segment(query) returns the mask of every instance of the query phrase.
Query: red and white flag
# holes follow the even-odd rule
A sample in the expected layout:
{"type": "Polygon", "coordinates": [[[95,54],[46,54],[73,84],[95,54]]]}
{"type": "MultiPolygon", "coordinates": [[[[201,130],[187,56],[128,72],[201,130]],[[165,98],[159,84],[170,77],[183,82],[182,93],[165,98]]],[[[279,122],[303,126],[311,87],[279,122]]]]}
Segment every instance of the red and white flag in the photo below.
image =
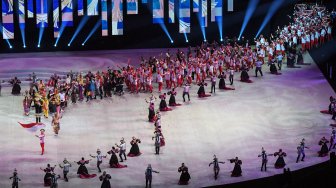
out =
{"type": "Polygon", "coordinates": [[[22,127],[31,132],[36,132],[36,131],[46,127],[46,125],[42,123],[33,123],[25,124],[18,122],[22,127]]]}

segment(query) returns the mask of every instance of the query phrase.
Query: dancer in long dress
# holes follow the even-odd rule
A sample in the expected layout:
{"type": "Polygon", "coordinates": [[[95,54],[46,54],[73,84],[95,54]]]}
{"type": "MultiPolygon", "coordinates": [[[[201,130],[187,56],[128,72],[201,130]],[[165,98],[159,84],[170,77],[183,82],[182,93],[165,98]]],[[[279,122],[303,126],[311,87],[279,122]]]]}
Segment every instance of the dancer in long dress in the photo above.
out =
{"type": "Polygon", "coordinates": [[[21,85],[20,87],[21,82],[16,76],[15,78],[10,81],[9,81],[12,86],[12,94],[15,95],[20,95],[21,89],[21,85]]]}
{"type": "Polygon", "coordinates": [[[233,159],[229,159],[230,163],[234,163],[234,165],[235,163],[234,168],[231,174],[231,177],[237,177],[242,176],[242,171],[241,169],[242,161],[237,158],[239,157],[237,157],[233,159]]]}
{"type": "Polygon", "coordinates": [[[222,72],[221,75],[218,76],[219,80],[220,78],[219,85],[219,89],[230,90],[235,90],[235,88],[226,87],[226,85],[225,80],[226,76],[224,72],[222,72]]]}
{"type": "Polygon", "coordinates": [[[109,163],[111,168],[123,168],[127,167],[127,165],[123,165],[119,164],[119,163],[116,153],[120,152],[119,151],[117,148],[113,147],[112,148],[110,151],[106,152],[111,155],[111,157],[109,163]]]}
{"type": "Polygon", "coordinates": [[[218,76],[219,80],[220,78],[219,83],[219,89],[225,89],[225,80],[224,79],[226,78],[226,74],[225,76],[224,72],[222,72],[221,75],[218,76]]]}
{"type": "Polygon", "coordinates": [[[286,153],[281,150],[283,149],[279,149],[279,151],[274,153],[274,156],[278,156],[277,160],[276,161],[274,166],[276,166],[274,167],[278,169],[280,168],[284,168],[286,164],[284,160],[284,157],[288,156],[287,155],[286,153]]]}
{"type": "Polygon", "coordinates": [[[108,157],[105,155],[105,156],[101,154],[101,152],[98,148],[97,151],[97,155],[95,155],[95,156],[90,154],[90,157],[98,159],[97,160],[97,167],[100,174],[101,172],[100,165],[102,164],[103,158],[104,158],[108,157]]]}
{"type": "Polygon", "coordinates": [[[80,178],[85,179],[92,178],[96,176],[96,174],[89,174],[87,169],[85,165],[88,164],[90,164],[88,163],[92,160],[91,159],[89,160],[85,160],[83,156],[81,159],[82,160],[75,162],[77,161],[73,161],[79,165],[77,172],[77,174],[78,174],[80,178]]]}
{"type": "Polygon", "coordinates": [[[247,71],[248,71],[248,69],[246,66],[242,67],[241,78],[242,83],[243,82],[250,83],[253,81],[251,81],[247,71]]]}
{"type": "Polygon", "coordinates": [[[154,103],[156,99],[156,98],[153,94],[149,97],[149,101],[148,102],[146,98],[145,100],[148,104],[149,102],[149,108],[148,106],[149,111],[149,115],[148,116],[149,122],[154,122],[156,119],[155,112],[155,108],[154,103]]]}
{"type": "Polygon", "coordinates": [[[324,157],[328,155],[329,151],[329,149],[327,145],[328,142],[329,144],[329,141],[324,137],[322,137],[318,144],[321,145],[321,148],[319,152],[318,151],[318,156],[320,157],[324,157]]]}
{"type": "Polygon", "coordinates": [[[13,179],[12,182],[12,188],[16,188],[20,187],[18,186],[19,182],[20,181],[22,180],[18,177],[17,172],[17,171],[18,170],[14,169],[13,176],[12,176],[8,179],[13,179]]]}
{"type": "Polygon", "coordinates": [[[176,103],[176,98],[175,97],[177,93],[175,90],[175,88],[171,88],[173,89],[166,94],[170,95],[169,104],[169,106],[180,106],[181,104],[176,103]]]}
{"type": "Polygon", "coordinates": [[[130,152],[126,155],[129,157],[133,157],[140,156],[142,153],[140,151],[138,144],[141,143],[141,140],[136,138],[133,135],[131,142],[130,141],[131,147],[130,152]]]}
{"type": "Polygon", "coordinates": [[[25,116],[29,116],[30,110],[30,106],[31,102],[28,95],[25,95],[23,102],[24,114],[25,116]]]}
{"type": "Polygon", "coordinates": [[[152,180],[152,175],[153,171],[155,173],[159,173],[159,172],[152,169],[151,164],[148,164],[148,166],[145,172],[146,186],[146,188],[151,188],[152,180]]]}
{"type": "Polygon", "coordinates": [[[171,111],[172,109],[167,106],[166,99],[166,93],[163,94],[158,97],[161,99],[159,107],[160,111],[171,111]]]}
{"type": "Polygon", "coordinates": [[[202,82],[197,85],[200,86],[197,93],[198,95],[198,97],[203,98],[204,97],[208,97],[212,95],[208,94],[205,94],[205,90],[204,86],[207,86],[207,82],[206,84],[204,81],[203,79],[202,82]]]}
{"type": "Polygon", "coordinates": [[[51,179],[52,173],[53,173],[56,166],[56,165],[53,167],[50,166],[50,164],[47,164],[47,167],[44,169],[40,168],[41,170],[45,172],[44,179],[44,186],[51,186],[51,179]]]}
{"type": "Polygon", "coordinates": [[[62,170],[63,169],[64,180],[67,182],[68,182],[68,178],[67,175],[69,172],[71,166],[72,168],[72,165],[68,162],[66,158],[64,158],[63,163],[63,167],[60,163],[59,166],[62,170]]]}
{"type": "Polygon", "coordinates": [[[101,188],[111,188],[110,180],[111,178],[110,174],[107,174],[105,170],[103,173],[99,178],[100,181],[102,181],[101,188]]]}
{"type": "Polygon", "coordinates": [[[184,165],[186,164],[182,163],[181,167],[178,168],[178,172],[182,174],[180,176],[179,183],[177,184],[182,185],[188,185],[190,179],[191,179],[190,175],[188,171],[188,167],[184,165]]]}
{"type": "Polygon", "coordinates": [[[148,120],[150,122],[155,122],[156,120],[155,111],[154,107],[154,103],[150,103],[148,109],[149,109],[148,120]]]}
{"type": "Polygon", "coordinates": [[[271,74],[279,75],[282,74],[278,72],[275,62],[275,59],[270,59],[268,65],[270,66],[270,70],[271,74]]]}
{"type": "Polygon", "coordinates": [[[225,162],[218,161],[218,157],[217,159],[216,155],[214,155],[213,162],[209,163],[209,168],[212,164],[213,165],[214,177],[216,181],[218,176],[220,169],[219,164],[224,164],[225,162]]]}

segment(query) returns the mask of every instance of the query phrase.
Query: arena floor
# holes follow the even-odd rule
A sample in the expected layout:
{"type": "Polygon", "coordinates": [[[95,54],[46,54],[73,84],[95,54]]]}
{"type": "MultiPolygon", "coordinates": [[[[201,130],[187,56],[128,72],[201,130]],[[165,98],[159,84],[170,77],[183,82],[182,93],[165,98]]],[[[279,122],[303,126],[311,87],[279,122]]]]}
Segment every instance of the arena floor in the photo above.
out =
{"type": "MultiPolygon", "coordinates": [[[[80,160],[81,157],[89,158],[89,154],[94,154],[98,147],[104,153],[123,137],[127,140],[127,150],[131,149],[129,143],[132,136],[140,138],[142,142],[139,146],[143,155],[123,162],[129,166],[124,169],[110,169],[108,163],[109,157],[103,162],[102,169],[110,174],[112,187],[144,187],[145,183],[144,173],[148,163],[160,174],[153,174],[153,187],[177,187],[179,176],[177,169],[183,161],[188,167],[191,177],[190,183],[187,187],[199,187],[231,183],[275,175],[284,171],[273,167],[277,157],[269,157],[268,172],[260,172],[261,159],[257,157],[263,146],[268,153],[275,153],[280,147],[289,155],[284,159],[291,171],[329,160],[316,156],[320,148],[317,141],[325,135],[328,139],[332,130],[329,124],[333,122],[330,116],[318,112],[328,107],[330,95],[336,95],[308,53],[304,57],[306,65],[295,69],[283,68],[282,75],[277,76],[269,74],[269,67],[264,66],[264,76],[255,78],[252,70],[249,72],[253,83],[249,84],[238,81],[240,75],[236,73],[234,83],[235,91],[216,91],[215,95],[205,99],[200,99],[195,95],[199,86],[191,86],[191,102],[182,105],[162,114],[162,127],[166,142],[160,155],[154,155],[153,124],[147,122],[148,105],[144,100],[149,94],[126,94],[122,96],[113,96],[112,99],[97,100],[69,105],[61,120],[61,128],[59,136],[54,136],[51,125],[51,118],[42,120],[46,125],[46,153],[41,157],[39,140],[31,133],[20,126],[18,122],[28,123],[34,121],[33,111],[29,117],[24,116],[22,104],[23,96],[10,96],[10,88],[4,83],[0,100],[0,154],[1,158],[0,169],[0,187],[9,187],[11,182],[8,178],[12,175],[13,169],[17,168],[19,177],[21,178],[20,187],[29,188],[43,187],[43,173],[39,168],[44,168],[48,162],[52,165],[61,163],[65,157],[71,162],[80,160]],[[226,160],[237,156],[242,160],[243,177],[231,178],[230,173],[234,166],[226,160]],[[306,138],[306,145],[310,147],[306,152],[306,162],[295,163],[297,155],[297,147],[302,138],[306,138]],[[208,166],[215,153],[220,161],[226,162],[221,168],[219,179],[214,180],[212,168],[208,166]]],[[[95,52],[68,52],[46,53],[0,54],[0,80],[7,80],[15,75],[24,80],[33,70],[41,79],[46,79],[55,71],[59,72],[97,70],[105,69],[109,66],[125,65],[130,57],[131,64],[136,64],[140,56],[159,55],[162,50],[127,50],[95,52]]],[[[59,188],[87,188],[100,187],[99,178],[81,179],[76,176],[77,167],[74,163],[69,175],[69,183],[59,179],[59,188]]],[[[96,163],[94,159],[88,166],[89,173],[97,173],[96,163]]],[[[178,88],[177,102],[182,103],[182,89],[178,88]]],[[[28,88],[28,84],[23,82],[22,91],[28,88]]],[[[61,169],[56,167],[56,172],[62,175],[61,169]]],[[[158,108],[159,100],[155,104],[158,108]]]]}

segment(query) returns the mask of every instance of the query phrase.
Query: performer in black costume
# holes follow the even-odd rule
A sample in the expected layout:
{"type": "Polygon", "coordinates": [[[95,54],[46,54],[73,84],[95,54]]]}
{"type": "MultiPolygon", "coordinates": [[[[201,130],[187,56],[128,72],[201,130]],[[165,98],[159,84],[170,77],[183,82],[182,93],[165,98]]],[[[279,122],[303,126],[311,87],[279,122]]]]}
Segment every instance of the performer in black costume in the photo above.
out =
{"type": "Polygon", "coordinates": [[[127,155],[127,156],[132,157],[138,156],[142,154],[140,151],[138,144],[141,143],[141,140],[136,138],[133,135],[131,142],[130,141],[131,147],[130,151],[127,155]]]}
{"type": "Polygon", "coordinates": [[[286,164],[284,160],[284,157],[286,157],[286,153],[281,150],[283,149],[279,149],[279,151],[274,153],[274,156],[278,156],[277,160],[276,161],[274,166],[278,169],[279,168],[283,168],[286,164]]]}
{"type": "Polygon", "coordinates": [[[189,182],[190,178],[191,178],[189,173],[188,170],[188,166],[187,168],[183,162],[181,166],[181,167],[178,168],[178,172],[182,173],[181,174],[180,176],[179,183],[177,184],[182,185],[187,185],[189,182]]]}
{"type": "Polygon", "coordinates": [[[271,74],[277,74],[275,75],[279,74],[275,63],[275,59],[270,59],[268,63],[269,67],[270,65],[270,70],[271,74]]]}
{"type": "Polygon", "coordinates": [[[56,166],[56,165],[53,167],[50,166],[50,164],[47,164],[47,168],[44,169],[40,168],[41,170],[45,172],[44,179],[44,186],[51,186],[51,179],[52,173],[53,173],[56,166]]]}
{"type": "Polygon", "coordinates": [[[321,145],[321,148],[319,152],[318,151],[319,157],[323,157],[327,156],[329,152],[329,147],[328,149],[327,143],[329,143],[329,141],[324,137],[323,136],[319,142],[319,145],[321,145]]]}
{"type": "Polygon", "coordinates": [[[242,176],[242,171],[241,169],[242,161],[237,158],[239,157],[237,157],[233,159],[229,159],[230,163],[234,163],[234,165],[235,163],[234,168],[231,174],[231,177],[237,177],[242,176]]]}
{"type": "Polygon", "coordinates": [[[171,88],[173,89],[166,94],[170,95],[169,104],[169,106],[178,106],[181,104],[177,104],[176,101],[175,97],[177,93],[175,90],[175,88],[171,88]]]}
{"type": "Polygon", "coordinates": [[[150,98],[149,96],[149,100],[148,102],[146,98],[145,100],[148,104],[149,102],[149,108],[148,106],[149,111],[149,115],[148,116],[149,122],[154,122],[156,119],[155,112],[155,108],[154,103],[156,99],[156,97],[152,94],[150,98]]]}
{"type": "Polygon", "coordinates": [[[77,174],[80,175],[88,175],[88,171],[85,165],[85,164],[89,164],[89,161],[92,159],[88,160],[85,160],[83,156],[80,161],[76,162],[77,161],[73,161],[79,165],[78,171],[77,169],[77,174]]]}
{"type": "Polygon", "coordinates": [[[22,180],[17,176],[17,171],[18,170],[14,169],[13,176],[8,179],[13,179],[12,184],[12,188],[18,188],[19,186],[18,187],[18,182],[22,180]]]}
{"type": "Polygon", "coordinates": [[[209,95],[205,94],[205,90],[204,86],[207,86],[207,82],[206,84],[204,81],[203,79],[202,82],[197,85],[200,86],[198,92],[197,93],[200,98],[211,96],[212,95],[209,95]]]}
{"type": "Polygon", "coordinates": [[[107,171],[103,171],[103,173],[99,178],[100,182],[101,180],[102,182],[101,188],[111,188],[111,186],[110,181],[111,177],[110,175],[105,172],[107,171]]]}
{"type": "Polygon", "coordinates": [[[220,79],[219,82],[219,89],[225,89],[226,88],[225,84],[225,80],[226,76],[223,71],[222,74],[217,77],[220,79]]]}
{"type": "Polygon", "coordinates": [[[209,163],[209,166],[213,165],[214,166],[213,168],[215,181],[217,178],[220,170],[219,163],[224,164],[225,162],[218,161],[217,157],[216,156],[215,154],[214,157],[213,162],[209,163]]]}
{"type": "Polygon", "coordinates": [[[112,148],[110,151],[106,152],[111,155],[111,157],[109,163],[111,168],[123,168],[127,167],[127,165],[123,165],[119,164],[118,157],[117,159],[117,154],[115,154],[119,152],[119,150],[117,148],[113,147],[112,148]]]}
{"type": "Polygon", "coordinates": [[[250,82],[249,76],[247,70],[248,72],[248,68],[244,65],[243,64],[241,75],[241,81],[244,82],[250,82]]]}
{"type": "Polygon", "coordinates": [[[166,93],[163,94],[158,97],[161,99],[160,106],[159,104],[160,111],[168,111],[172,109],[170,108],[168,108],[166,101],[166,93]]]}
{"type": "Polygon", "coordinates": [[[21,85],[21,81],[16,77],[15,78],[10,81],[9,81],[12,86],[12,94],[15,95],[20,95],[21,90],[20,83],[21,85]]]}

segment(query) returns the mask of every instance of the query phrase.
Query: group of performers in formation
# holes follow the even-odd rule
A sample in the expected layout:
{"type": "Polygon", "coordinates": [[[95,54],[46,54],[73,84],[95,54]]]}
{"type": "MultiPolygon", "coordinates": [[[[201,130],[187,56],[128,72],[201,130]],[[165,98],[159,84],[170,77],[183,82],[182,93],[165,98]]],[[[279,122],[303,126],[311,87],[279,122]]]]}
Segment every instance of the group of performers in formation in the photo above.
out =
{"type": "MultiPolygon", "coordinates": [[[[36,123],[41,123],[41,115],[47,118],[51,115],[55,135],[58,135],[60,128],[60,119],[69,102],[74,103],[86,99],[86,102],[99,98],[112,97],[112,93],[122,95],[125,86],[130,93],[144,92],[153,93],[153,82],[157,82],[160,102],[159,109],[155,109],[156,98],[154,94],[145,100],[149,105],[148,121],[154,123],[154,134],[153,138],[155,149],[155,154],[159,155],[161,147],[165,145],[161,122],[161,112],[170,111],[175,107],[182,105],[176,102],[176,87],[183,87],[182,97],[184,102],[190,99],[189,91],[193,83],[199,86],[197,94],[200,98],[212,96],[204,91],[207,86],[206,79],[210,79],[211,93],[215,93],[217,77],[219,79],[218,88],[225,90],[234,90],[233,85],[235,72],[241,72],[240,81],[251,83],[248,71],[255,67],[255,76],[263,75],[262,68],[267,58],[271,74],[280,74],[284,57],[287,56],[287,65],[292,66],[294,64],[288,64],[298,55],[297,64],[303,64],[302,53],[323,43],[327,40],[331,40],[331,21],[330,16],[325,7],[315,6],[308,6],[304,4],[297,4],[295,8],[291,24],[280,29],[268,40],[262,35],[255,41],[257,49],[253,49],[247,41],[226,42],[220,45],[215,42],[211,44],[204,43],[193,50],[189,47],[186,54],[178,49],[175,58],[169,51],[159,58],[151,57],[147,60],[141,57],[141,62],[138,68],[128,65],[115,70],[109,68],[105,71],[93,73],[89,71],[87,74],[70,72],[64,79],[55,73],[48,81],[38,80],[35,72],[31,76],[32,83],[29,90],[25,92],[23,101],[24,115],[29,116],[31,109],[35,108],[36,123]],[[227,87],[225,81],[228,76],[231,87],[227,87]],[[298,44],[302,44],[300,49],[296,53],[298,44]],[[169,94],[169,104],[165,100],[169,94]],[[163,87],[169,91],[163,93],[163,87]]],[[[128,166],[120,164],[117,155],[119,153],[120,162],[126,161],[126,143],[123,137],[118,143],[105,153],[111,155],[109,162],[111,168],[125,168],[128,166]]],[[[45,171],[44,184],[48,186],[55,187],[60,176],[53,173],[56,166],[52,167],[48,164],[46,168],[41,170],[45,171]]],[[[321,157],[326,156],[331,149],[335,148],[336,136],[336,131],[333,130],[329,149],[327,145],[329,141],[324,136],[320,141],[321,149],[318,154],[321,157]]],[[[76,173],[82,178],[92,178],[97,174],[89,174],[86,166],[92,159],[87,160],[83,157],[74,163],[80,165],[76,173]]],[[[179,184],[183,185],[188,184],[191,175],[183,162],[177,171],[181,173],[179,184]]],[[[133,137],[130,143],[132,147],[127,155],[129,158],[141,155],[139,147],[140,139],[133,137]]],[[[236,157],[228,161],[235,164],[231,176],[237,177],[242,175],[242,160],[236,157]]],[[[275,163],[275,168],[283,168],[286,164],[283,158],[288,155],[281,149],[272,155],[278,157],[275,163]]],[[[304,161],[306,148],[304,139],[299,143],[297,162],[304,161]]],[[[88,155],[97,160],[98,173],[102,172],[100,166],[106,156],[98,149],[95,155],[88,155]]],[[[64,180],[68,181],[67,175],[72,165],[66,158],[59,166],[63,171],[64,180]]],[[[219,164],[225,164],[215,156],[209,166],[213,165],[215,179],[217,179],[220,169],[219,164]]],[[[146,186],[151,186],[153,172],[157,173],[149,164],[145,172],[146,186]]],[[[9,82],[13,85],[12,94],[18,95],[21,91],[20,80],[16,77],[9,82]]],[[[109,188],[111,176],[104,171],[99,178],[102,183],[102,188],[109,188]]],[[[260,156],[262,158],[261,171],[267,170],[268,155],[263,147],[260,156]]],[[[36,135],[40,140],[42,155],[44,154],[44,146],[45,130],[41,128],[40,135],[36,135]]],[[[329,110],[336,118],[336,106],[333,102],[329,110]]],[[[18,184],[19,179],[15,170],[13,177],[13,186],[18,184]]]]}
{"type": "MultiPolygon", "coordinates": [[[[90,158],[96,159],[98,172],[101,173],[102,171],[100,166],[103,162],[103,158],[107,158],[107,155],[111,155],[109,162],[110,168],[125,168],[128,166],[120,164],[117,155],[119,152],[120,162],[127,160],[126,155],[126,144],[124,138],[120,139],[120,144],[115,144],[110,150],[106,152],[106,155],[102,154],[101,150],[98,148],[95,155],[89,154],[90,158]]],[[[85,159],[83,156],[79,161],[75,161],[72,165],[66,158],[63,160],[63,164],[59,164],[59,166],[63,171],[64,181],[69,182],[68,176],[67,176],[73,164],[77,164],[78,168],[77,173],[80,178],[84,179],[93,178],[97,176],[96,174],[89,174],[88,170],[86,166],[93,159],[85,159]]],[[[52,166],[49,164],[47,164],[47,167],[41,170],[45,172],[44,181],[44,186],[57,187],[57,181],[60,177],[60,175],[56,175],[54,171],[57,165],[52,166]]],[[[141,143],[140,139],[132,137],[131,143],[131,148],[127,156],[132,157],[140,156],[141,154],[138,143],[141,143]]],[[[98,177],[102,183],[102,188],[110,188],[111,186],[109,180],[111,179],[111,175],[107,174],[105,170],[102,175],[98,177]]],[[[20,180],[17,178],[13,180],[13,185],[16,184],[20,180]]],[[[15,170],[15,178],[17,174],[15,170]]],[[[45,133],[42,130],[41,133],[45,133]]]]}
{"type": "MultiPolygon", "coordinates": [[[[111,155],[109,162],[111,168],[124,168],[128,165],[121,165],[118,160],[117,154],[119,152],[120,162],[127,160],[125,153],[126,147],[124,138],[122,138],[119,145],[117,143],[115,148],[114,146],[106,153],[111,155]]],[[[277,157],[274,167],[278,169],[283,168],[286,166],[284,158],[288,155],[281,149],[273,154],[268,154],[263,147],[262,150],[258,157],[261,157],[261,171],[267,171],[268,156],[272,156],[277,157]]],[[[324,137],[317,143],[322,146],[318,154],[319,158],[327,156],[330,150],[335,149],[336,145],[336,130],[332,129],[329,148],[328,145],[329,141],[324,137]]],[[[47,167],[41,170],[45,172],[44,181],[44,185],[56,188],[57,186],[57,180],[61,177],[54,172],[57,165],[52,166],[47,163],[47,167]]],[[[79,166],[77,172],[80,178],[91,178],[96,177],[96,174],[89,174],[85,165],[89,163],[92,159],[87,160],[83,157],[78,161],[73,162],[79,166]]],[[[191,177],[189,173],[188,168],[183,162],[177,171],[181,174],[178,184],[183,185],[187,185],[191,177]]],[[[242,176],[242,167],[241,169],[242,161],[237,157],[227,160],[235,165],[231,173],[232,178],[242,176]]],[[[132,157],[142,155],[137,144],[141,143],[140,139],[133,137],[130,143],[132,146],[127,156],[132,157]]],[[[304,162],[305,154],[305,148],[310,149],[305,144],[305,139],[302,139],[297,148],[298,153],[296,163],[298,163],[300,159],[304,162]]],[[[223,164],[226,162],[219,161],[215,154],[213,160],[209,165],[209,166],[213,165],[214,177],[217,180],[220,170],[219,164],[223,164]]],[[[59,166],[63,171],[64,181],[68,182],[67,174],[68,174],[72,165],[65,157],[63,164],[59,164],[59,166]]],[[[146,183],[146,187],[151,187],[152,179],[152,173],[160,173],[157,171],[153,170],[150,164],[149,164],[145,172],[146,183]]],[[[100,166],[107,155],[103,155],[99,149],[97,149],[96,155],[88,155],[97,160],[97,164],[98,172],[101,173],[101,169],[100,166]]],[[[99,178],[102,183],[101,188],[109,188],[111,187],[110,183],[111,175],[104,172],[99,178]]],[[[17,176],[17,172],[15,168],[13,175],[10,179],[13,179],[12,185],[14,188],[18,187],[18,182],[22,180],[17,176]]],[[[156,142],[154,147],[157,147],[156,142]]]]}

